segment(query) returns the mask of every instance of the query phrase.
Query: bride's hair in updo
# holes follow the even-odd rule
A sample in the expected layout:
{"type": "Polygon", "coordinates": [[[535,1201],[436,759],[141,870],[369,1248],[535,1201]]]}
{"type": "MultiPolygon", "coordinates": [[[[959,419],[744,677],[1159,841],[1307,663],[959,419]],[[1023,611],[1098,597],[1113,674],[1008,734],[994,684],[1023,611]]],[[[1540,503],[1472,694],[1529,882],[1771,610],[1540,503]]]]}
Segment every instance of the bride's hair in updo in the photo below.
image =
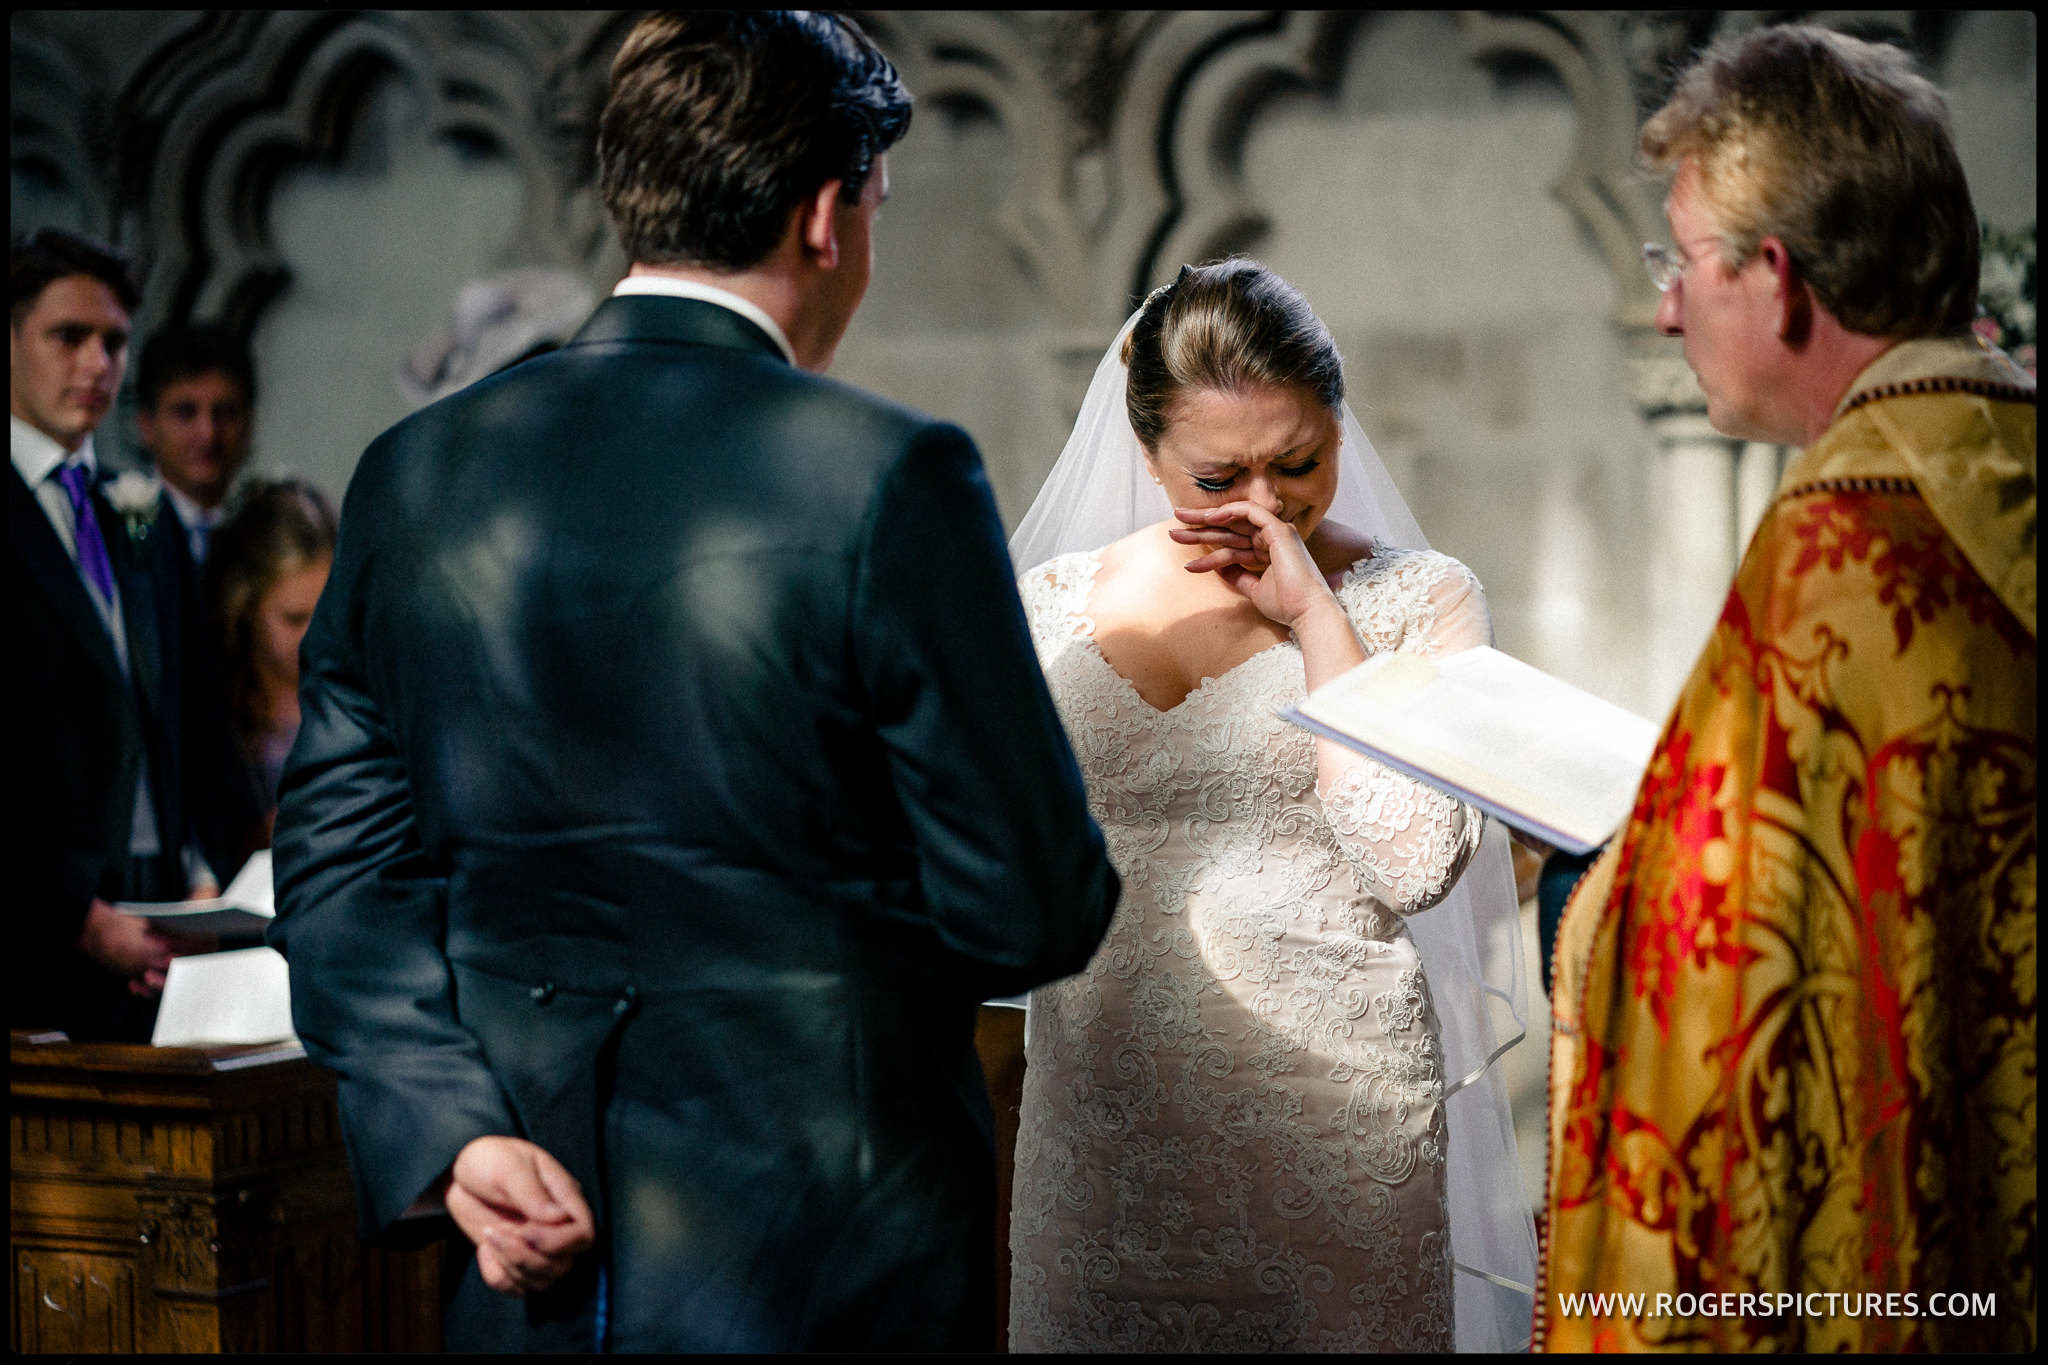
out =
{"type": "Polygon", "coordinates": [[[1155,449],[1167,426],[1171,407],[1187,391],[1212,390],[1229,393],[1257,386],[1280,386],[1304,391],[1334,411],[1344,400],[1342,359],[1328,330],[1293,286],[1253,260],[1234,258],[1201,266],[1183,266],[1175,280],[1147,298],[1120,354],[1128,370],[1127,409],[1132,428],[1146,449],[1155,449]]]}

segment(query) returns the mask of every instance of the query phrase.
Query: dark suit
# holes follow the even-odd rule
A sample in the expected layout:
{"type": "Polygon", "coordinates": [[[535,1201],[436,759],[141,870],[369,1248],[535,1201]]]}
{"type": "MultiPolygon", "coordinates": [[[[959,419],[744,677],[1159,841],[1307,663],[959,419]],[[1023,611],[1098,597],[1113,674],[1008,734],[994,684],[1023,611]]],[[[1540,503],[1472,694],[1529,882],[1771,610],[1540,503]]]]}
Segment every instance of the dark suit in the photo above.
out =
{"type": "MultiPolygon", "coordinates": [[[[9,568],[10,966],[10,1025],[59,1027],[80,1039],[146,1039],[154,1010],[131,998],[124,982],[85,957],[75,946],[92,900],[177,898],[187,889],[180,851],[194,838],[184,749],[177,739],[177,698],[166,698],[165,682],[181,665],[166,659],[155,580],[132,545],[123,521],[95,494],[95,509],[119,591],[131,673],[125,674],[80,573],[32,492],[9,466],[9,568]],[[138,866],[128,857],[139,770],[146,753],[162,853],[138,866]]],[[[241,851],[198,830],[198,845],[221,877],[237,871],[241,851]]]]}
{"type": "MultiPolygon", "coordinates": [[[[234,850],[228,859],[237,866],[262,840],[263,813],[258,781],[235,736],[229,703],[226,666],[204,614],[201,567],[191,555],[189,532],[169,495],[163,497],[144,551],[156,598],[163,665],[161,687],[164,715],[178,717],[178,725],[165,735],[185,776],[192,822],[202,847],[234,850]]],[[[235,869],[214,863],[216,873],[226,879],[235,869]]]]}
{"type": "Polygon", "coordinates": [[[424,409],[370,446],[348,491],[336,567],[305,642],[301,733],[287,769],[275,840],[281,909],[271,937],[290,957],[296,1023],[312,1054],[341,1073],[343,1123],[369,1230],[385,1230],[475,1136],[522,1134],[561,1158],[593,1199],[601,1250],[557,1289],[523,1302],[490,1295],[471,1268],[450,1317],[451,1348],[590,1349],[600,1259],[608,1275],[609,1342],[618,1349],[983,1348],[990,1336],[993,1159],[989,1106],[971,1041],[976,1002],[1078,971],[1104,932],[1118,889],[1033,653],[978,454],[958,429],[790,366],[754,325],[709,303],[632,296],[608,300],[572,343],[424,409]]]}

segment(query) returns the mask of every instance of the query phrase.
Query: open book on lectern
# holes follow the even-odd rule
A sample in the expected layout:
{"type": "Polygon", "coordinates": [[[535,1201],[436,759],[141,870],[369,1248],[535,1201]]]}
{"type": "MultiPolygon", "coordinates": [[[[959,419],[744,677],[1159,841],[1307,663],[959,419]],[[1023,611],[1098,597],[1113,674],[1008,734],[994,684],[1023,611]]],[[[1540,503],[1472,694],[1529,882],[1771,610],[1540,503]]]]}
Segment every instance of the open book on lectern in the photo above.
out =
{"type": "Polygon", "coordinates": [[[178,902],[121,902],[115,907],[123,912],[142,917],[165,929],[194,934],[231,935],[261,934],[275,915],[271,850],[266,849],[255,852],[221,895],[210,899],[178,902]]]}
{"type": "Polygon", "coordinates": [[[1659,732],[1651,722],[1489,647],[1478,647],[1439,659],[1398,651],[1375,655],[1281,713],[1285,718],[1470,803],[1517,829],[1570,853],[1586,853],[1609,840],[1627,817],[1659,732]]]}

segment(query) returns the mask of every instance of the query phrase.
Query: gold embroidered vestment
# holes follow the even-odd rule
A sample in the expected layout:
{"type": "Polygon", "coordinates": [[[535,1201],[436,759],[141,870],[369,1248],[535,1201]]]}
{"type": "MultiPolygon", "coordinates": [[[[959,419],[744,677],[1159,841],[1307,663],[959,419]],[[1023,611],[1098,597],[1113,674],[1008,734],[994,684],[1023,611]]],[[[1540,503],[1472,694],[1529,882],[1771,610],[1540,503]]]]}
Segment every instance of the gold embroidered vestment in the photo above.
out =
{"type": "Polygon", "coordinates": [[[1546,1349],[2031,1349],[2036,1339],[2036,828],[2035,413],[2027,377],[1964,343],[1932,339],[1900,345],[1858,379],[1826,435],[1791,463],[1663,734],[1628,824],[1575,892],[1557,942],[1544,1276],[1536,1326],[1546,1349]],[[1646,1295],[1575,1306],[1562,1295],[1646,1295]],[[1798,1301],[1776,1296],[1832,1292],[1857,1299],[1798,1301]]]}

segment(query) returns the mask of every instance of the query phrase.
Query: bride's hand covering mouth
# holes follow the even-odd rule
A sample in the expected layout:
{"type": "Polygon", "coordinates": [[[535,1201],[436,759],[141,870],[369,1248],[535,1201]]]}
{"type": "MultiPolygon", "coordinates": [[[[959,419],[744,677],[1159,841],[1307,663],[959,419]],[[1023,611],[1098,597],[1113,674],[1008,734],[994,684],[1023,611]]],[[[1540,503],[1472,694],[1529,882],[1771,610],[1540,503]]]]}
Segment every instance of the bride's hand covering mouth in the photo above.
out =
{"type": "Polygon", "coordinates": [[[1342,611],[1332,591],[1295,526],[1266,508],[1246,500],[1205,508],[1175,508],[1174,513],[1182,524],[1167,533],[1177,543],[1208,548],[1185,566],[1190,573],[1212,572],[1244,596],[1266,617],[1291,628],[1320,609],[1342,611]]]}

